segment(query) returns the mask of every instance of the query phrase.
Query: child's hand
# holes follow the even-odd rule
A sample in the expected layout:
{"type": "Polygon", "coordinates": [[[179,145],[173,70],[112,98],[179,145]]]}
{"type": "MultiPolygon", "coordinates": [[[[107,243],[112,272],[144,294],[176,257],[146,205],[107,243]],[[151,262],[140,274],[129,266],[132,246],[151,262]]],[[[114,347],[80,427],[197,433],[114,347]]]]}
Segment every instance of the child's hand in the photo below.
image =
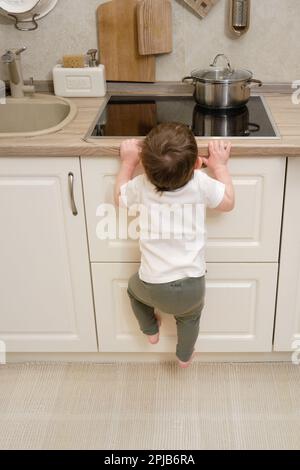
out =
{"type": "Polygon", "coordinates": [[[201,158],[200,154],[198,154],[198,157],[196,161],[195,168],[196,169],[201,169],[203,165],[202,156],[201,158]]]}
{"type": "Polygon", "coordinates": [[[124,141],[123,141],[120,147],[120,153],[121,161],[127,165],[132,167],[134,168],[139,164],[140,160],[140,153],[141,149],[139,141],[136,139],[128,139],[124,141]]]}
{"type": "Polygon", "coordinates": [[[230,156],[231,146],[232,146],[230,142],[225,142],[222,140],[214,140],[209,143],[209,158],[203,157],[202,158],[203,161],[208,168],[214,171],[217,168],[226,166],[230,156]]]}

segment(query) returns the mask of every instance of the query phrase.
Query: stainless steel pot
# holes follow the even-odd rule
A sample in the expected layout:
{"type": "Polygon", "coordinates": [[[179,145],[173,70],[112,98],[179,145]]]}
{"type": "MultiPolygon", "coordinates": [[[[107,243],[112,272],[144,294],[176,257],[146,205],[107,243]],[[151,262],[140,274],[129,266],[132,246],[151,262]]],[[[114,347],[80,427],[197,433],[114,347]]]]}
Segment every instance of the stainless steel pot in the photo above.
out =
{"type": "Polygon", "coordinates": [[[260,126],[257,124],[249,122],[249,111],[247,106],[225,110],[214,110],[201,107],[199,105],[195,105],[193,116],[193,125],[192,129],[195,136],[212,137],[210,136],[223,137],[243,137],[251,135],[252,133],[259,132],[260,126]]]}
{"type": "Polygon", "coordinates": [[[208,69],[193,71],[190,76],[183,78],[183,82],[190,80],[194,87],[194,97],[197,103],[204,107],[217,109],[226,109],[244,106],[250,98],[251,88],[253,84],[257,84],[259,87],[262,86],[262,82],[253,78],[252,72],[244,69],[233,70],[227,57],[223,54],[218,54],[211,65],[208,69]],[[227,60],[226,67],[217,66],[217,62],[221,57],[227,60]]]}

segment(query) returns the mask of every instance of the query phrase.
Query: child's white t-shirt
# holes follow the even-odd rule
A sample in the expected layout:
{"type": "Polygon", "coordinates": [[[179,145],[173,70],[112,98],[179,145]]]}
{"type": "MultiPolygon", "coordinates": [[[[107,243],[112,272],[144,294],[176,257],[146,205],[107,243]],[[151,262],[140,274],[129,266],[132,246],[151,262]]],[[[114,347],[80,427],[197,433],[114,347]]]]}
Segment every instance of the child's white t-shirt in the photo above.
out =
{"type": "Polygon", "coordinates": [[[183,187],[174,191],[157,192],[155,187],[148,179],[145,174],[136,177],[125,184],[120,188],[121,203],[129,209],[129,215],[138,215],[139,227],[139,238],[141,254],[141,263],[139,271],[140,280],[150,283],[165,283],[188,277],[199,277],[204,275],[206,271],[205,255],[204,251],[206,239],[205,214],[206,207],[215,208],[222,202],[225,192],[225,184],[210,177],[201,170],[195,170],[192,179],[183,187]]]}

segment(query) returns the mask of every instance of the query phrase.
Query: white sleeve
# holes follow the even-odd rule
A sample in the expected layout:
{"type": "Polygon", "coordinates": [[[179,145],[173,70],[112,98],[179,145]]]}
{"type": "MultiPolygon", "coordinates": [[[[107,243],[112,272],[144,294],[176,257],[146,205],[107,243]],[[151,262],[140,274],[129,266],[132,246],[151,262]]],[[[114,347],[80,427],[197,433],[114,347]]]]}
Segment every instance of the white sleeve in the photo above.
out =
{"type": "Polygon", "coordinates": [[[138,204],[140,201],[140,193],[143,186],[142,182],[143,178],[144,175],[139,175],[121,186],[120,189],[120,199],[123,206],[128,207],[132,206],[134,204],[138,204]]]}
{"type": "Polygon", "coordinates": [[[208,208],[215,208],[223,201],[225,193],[225,188],[226,188],[225,184],[209,176],[201,170],[195,171],[198,181],[200,185],[200,190],[203,197],[203,201],[208,208]]]}

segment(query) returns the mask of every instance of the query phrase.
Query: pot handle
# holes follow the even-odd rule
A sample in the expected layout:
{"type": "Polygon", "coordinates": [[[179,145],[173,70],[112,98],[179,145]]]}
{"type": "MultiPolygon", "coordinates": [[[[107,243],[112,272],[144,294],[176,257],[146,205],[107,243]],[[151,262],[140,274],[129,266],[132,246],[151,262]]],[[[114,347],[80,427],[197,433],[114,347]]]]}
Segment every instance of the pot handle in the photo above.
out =
{"type": "Polygon", "coordinates": [[[220,57],[224,58],[227,63],[227,68],[230,73],[233,73],[234,71],[231,66],[230,62],[228,58],[225,54],[218,54],[214,59],[212,64],[210,64],[210,67],[216,67],[218,61],[220,57]]]}
{"type": "Polygon", "coordinates": [[[260,131],[260,125],[253,123],[249,122],[248,128],[250,132],[254,133],[260,131]]]}
{"type": "Polygon", "coordinates": [[[186,82],[188,80],[192,80],[192,84],[194,81],[193,77],[189,76],[187,76],[183,78],[182,81],[182,82],[186,82]]]}
{"type": "Polygon", "coordinates": [[[248,80],[250,81],[247,82],[249,85],[250,88],[252,84],[258,84],[258,85],[260,88],[263,84],[261,80],[253,79],[254,78],[248,80]]]}

